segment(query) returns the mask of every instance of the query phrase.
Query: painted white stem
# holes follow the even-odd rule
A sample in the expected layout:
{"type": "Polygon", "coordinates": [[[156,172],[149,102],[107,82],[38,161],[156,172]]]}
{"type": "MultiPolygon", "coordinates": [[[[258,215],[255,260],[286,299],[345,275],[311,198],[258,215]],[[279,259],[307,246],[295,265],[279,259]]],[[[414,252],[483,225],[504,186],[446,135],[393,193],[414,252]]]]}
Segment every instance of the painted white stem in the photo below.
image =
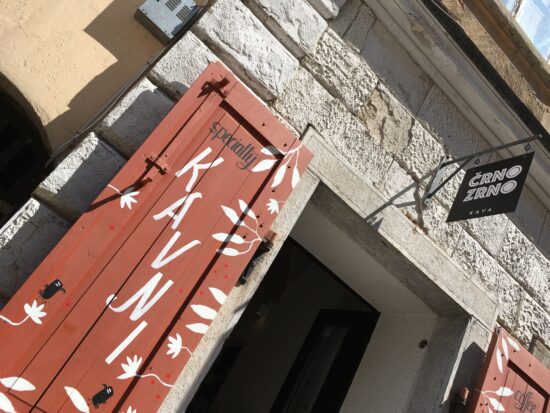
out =
{"type": "Polygon", "coordinates": [[[171,384],[165,383],[164,380],[163,382],[159,376],[153,373],[149,373],[149,374],[140,375],[136,374],[135,376],[140,378],[153,377],[155,378],[163,385],[170,388],[174,386],[171,384]]]}
{"type": "Polygon", "coordinates": [[[192,353],[189,348],[185,346],[181,346],[181,350],[182,349],[186,350],[189,354],[190,355],[192,355],[192,353]]]}
{"type": "Polygon", "coordinates": [[[118,189],[110,184],[108,184],[108,188],[109,187],[119,194],[119,195],[123,195],[122,194],[119,189],[118,189]]]}
{"type": "Polygon", "coordinates": [[[13,326],[18,326],[22,324],[28,320],[30,316],[28,314],[22,321],[18,322],[14,322],[5,317],[0,315],[0,319],[4,321],[13,326]]]}

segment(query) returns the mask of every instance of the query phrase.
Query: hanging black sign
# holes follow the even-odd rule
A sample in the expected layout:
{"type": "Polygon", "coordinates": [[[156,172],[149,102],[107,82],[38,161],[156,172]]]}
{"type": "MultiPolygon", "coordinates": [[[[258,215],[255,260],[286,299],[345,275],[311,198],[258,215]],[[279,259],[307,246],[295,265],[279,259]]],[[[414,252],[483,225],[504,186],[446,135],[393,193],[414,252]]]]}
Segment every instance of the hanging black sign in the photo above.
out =
{"type": "Polygon", "coordinates": [[[515,211],[518,202],[535,152],[526,154],[472,168],[467,171],[451,208],[447,221],[448,222],[511,212],[515,211]]]}

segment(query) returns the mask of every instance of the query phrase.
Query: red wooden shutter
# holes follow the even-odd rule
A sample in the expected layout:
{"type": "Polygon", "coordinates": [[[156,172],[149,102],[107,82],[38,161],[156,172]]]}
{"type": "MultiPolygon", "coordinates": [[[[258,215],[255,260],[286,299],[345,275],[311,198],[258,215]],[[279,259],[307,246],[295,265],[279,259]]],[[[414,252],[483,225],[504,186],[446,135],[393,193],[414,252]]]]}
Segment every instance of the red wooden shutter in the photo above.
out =
{"type": "Polygon", "coordinates": [[[229,72],[219,64],[211,64],[72,228],[1,312],[0,345],[0,410],[70,412],[91,410],[152,412],[157,409],[239,277],[311,159],[311,153],[229,72]]]}
{"type": "Polygon", "coordinates": [[[529,413],[550,413],[550,372],[531,354],[521,346],[502,329],[497,329],[494,333],[486,358],[485,364],[475,391],[470,411],[474,413],[494,413],[498,412],[529,413]]]}

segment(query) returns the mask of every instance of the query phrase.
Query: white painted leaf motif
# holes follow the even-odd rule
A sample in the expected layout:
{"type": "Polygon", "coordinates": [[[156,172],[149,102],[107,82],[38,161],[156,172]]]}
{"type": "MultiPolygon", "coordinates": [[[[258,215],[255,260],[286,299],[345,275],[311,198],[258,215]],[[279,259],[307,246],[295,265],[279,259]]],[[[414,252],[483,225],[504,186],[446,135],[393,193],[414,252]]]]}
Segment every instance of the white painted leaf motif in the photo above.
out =
{"type": "Polygon", "coordinates": [[[213,238],[219,241],[228,243],[231,242],[237,244],[242,244],[244,243],[244,239],[238,235],[237,234],[229,235],[231,234],[221,233],[217,233],[212,235],[213,238]]]}
{"type": "Polygon", "coordinates": [[[497,365],[500,372],[501,373],[503,372],[502,367],[503,369],[502,362],[502,354],[499,348],[497,348],[496,355],[497,361],[497,365]]]}
{"type": "Polygon", "coordinates": [[[209,288],[209,289],[212,294],[214,298],[219,304],[223,305],[225,302],[227,298],[227,295],[222,291],[216,288],[212,287],[209,288]]]}
{"type": "Polygon", "coordinates": [[[241,199],[239,199],[239,204],[242,212],[246,214],[251,218],[255,220],[256,220],[255,214],[253,212],[248,206],[245,201],[244,201],[241,199]]]}
{"type": "Polygon", "coordinates": [[[500,387],[495,393],[496,395],[504,397],[508,397],[512,395],[515,392],[511,389],[506,387],[500,387]]]}
{"type": "Polygon", "coordinates": [[[276,161],[276,159],[265,159],[261,161],[256,165],[254,167],[251,172],[261,172],[269,169],[273,167],[276,161]]]}
{"type": "Polygon", "coordinates": [[[293,168],[293,172],[291,184],[293,189],[295,188],[298,183],[300,179],[298,168],[296,166],[293,168]]]}
{"type": "Polygon", "coordinates": [[[502,339],[502,344],[503,352],[507,360],[509,359],[509,353],[508,346],[506,341],[503,336],[502,339]]]}
{"type": "Polygon", "coordinates": [[[269,145],[267,146],[262,148],[261,151],[264,154],[269,155],[276,156],[281,153],[278,149],[271,145],[269,145]]]}
{"type": "Polygon", "coordinates": [[[6,387],[12,390],[17,391],[31,391],[35,390],[35,386],[25,379],[18,377],[9,377],[0,379],[0,383],[6,387]]]}
{"type": "Polygon", "coordinates": [[[13,405],[9,399],[8,398],[8,397],[1,393],[0,394],[0,410],[1,410],[7,413],[16,413],[13,405]]]}
{"type": "Polygon", "coordinates": [[[279,167],[279,168],[275,174],[271,188],[274,188],[278,186],[282,181],[283,180],[286,173],[286,168],[288,161],[287,161],[279,167]]]}
{"type": "Polygon", "coordinates": [[[193,323],[195,324],[190,324],[186,325],[187,328],[192,331],[199,334],[205,334],[208,328],[208,325],[201,323],[193,323]]]}
{"type": "Polygon", "coordinates": [[[510,345],[517,351],[520,351],[520,347],[518,343],[514,340],[509,337],[507,337],[507,340],[510,345]]]}
{"type": "Polygon", "coordinates": [[[505,411],[505,409],[503,405],[497,400],[493,398],[489,398],[489,401],[494,409],[498,412],[499,411],[505,411]]]}
{"type": "Polygon", "coordinates": [[[225,214],[230,220],[233,224],[238,225],[240,225],[241,221],[240,221],[238,216],[234,210],[233,209],[222,205],[222,208],[225,214]]]}
{"type": "Polygon", "coordinates": [[[227,248],[218,249],[217,252],[228,256],[235,256],[240,255],[239,251],[233,248],[231,248],[225,247],[227,248]]]}
{"type": "Polygon", "coordinates": [[[71,387],[65,386],[64,388],[67,394],[76,408],[81,412],[84,413],[89,413],[90,411],[85,399],[80,393],[77,389],[71,387]]]}
{"type": "Polygon", "coordinates": [[[195,313],[199,315],[201,317],[208,320],[213,320],[217,314],[217,312],[211,308],[207,306],[201,305],[191,305],[191,307],[195,313]]]}
{"type": "Polygon", "coordinates": [[[489,413],[494,413],[492,409],[488,407],[487,406],[488,412],[489,413]]]}

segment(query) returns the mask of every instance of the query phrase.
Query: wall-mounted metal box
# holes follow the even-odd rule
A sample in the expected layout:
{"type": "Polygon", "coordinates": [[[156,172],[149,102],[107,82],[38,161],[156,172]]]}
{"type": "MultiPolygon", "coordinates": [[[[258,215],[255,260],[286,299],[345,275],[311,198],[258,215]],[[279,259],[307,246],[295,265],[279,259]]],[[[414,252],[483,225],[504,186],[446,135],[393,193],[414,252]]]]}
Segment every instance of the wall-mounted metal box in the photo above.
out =
{"type": "Polygon", "coordinates": [[[186,26],[201,8],[192,0],[147,0],[136,10],[136,19],[139,21],[161,41],[165,44],[169,42],[176,34],[186,26]]]}

